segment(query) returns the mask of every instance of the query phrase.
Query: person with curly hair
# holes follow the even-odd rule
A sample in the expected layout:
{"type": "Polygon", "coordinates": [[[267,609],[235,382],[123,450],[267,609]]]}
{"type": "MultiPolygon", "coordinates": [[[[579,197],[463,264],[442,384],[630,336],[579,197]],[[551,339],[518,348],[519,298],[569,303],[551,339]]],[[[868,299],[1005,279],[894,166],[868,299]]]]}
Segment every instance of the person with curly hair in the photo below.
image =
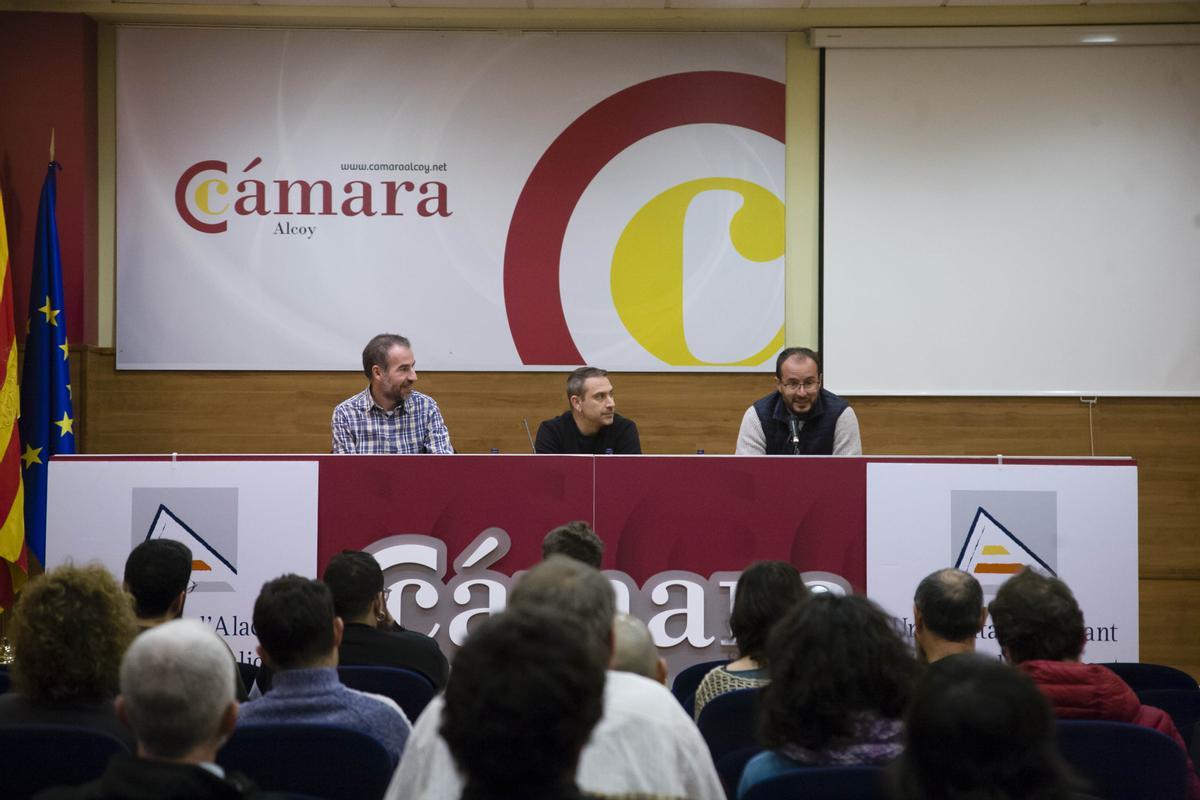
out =
{"type": "Polygon", "coordinates": [[[707,673],[697,687],[694,704],[694,714],[697,721],[706,704],[719,695],[741,689],[761,687],[768,682],[764,653],[769,632],[808,592],[798,570],[789,563],[781,561],[760,561],[747,566],[738,580],[729,621],[730,631],[737,644],[738,658],[707,673]]]}
{"type": "Polygon", "coordinates": [[[1032,681],[1019,671],[984,655],[959,654],[936,661],[919,681],[905,717],[904,751],[889,770],[890,794],[893,800],[967,800],[984,797],[990,800],[1074,800],[1078,797],[1076,782],[1058,751],[1055,724],[1051,709],[1032,681]]]}
{"type": "Polygon", "coordinates": [[[0,696],[0,724],[51,723],[93,728],[112,734],[133,747],[133,734],[119,723],[113,707],[121,658],[138,632],[131,602],[113,576],[98,564],[84,566],[64,565],[30,581],[18,597],[10,630],[15,656],[11,669],[14,691],[0,696]]]}
{"type": "Polygon", "coordinates": [[[763,689],[758,711],[758,736],[768,750],[749,760],[739,785],[739,796],[760,781],[804,766],[870,765],[888,763],[900,753],[903,728],[901,718],[920,667],[897,631],[891,618],[867,598],[821,593],[803,600],[772,629],[765,649],[772,680],[763,689]]]}

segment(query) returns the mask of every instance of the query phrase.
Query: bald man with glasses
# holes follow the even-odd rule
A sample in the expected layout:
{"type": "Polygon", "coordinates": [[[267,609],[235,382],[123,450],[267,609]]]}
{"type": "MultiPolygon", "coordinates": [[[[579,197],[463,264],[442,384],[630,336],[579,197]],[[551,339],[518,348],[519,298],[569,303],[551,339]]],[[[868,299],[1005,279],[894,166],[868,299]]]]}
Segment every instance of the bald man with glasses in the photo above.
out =
{"type": "Polygon", "coordinates": [[[813,350],[801,347],[783,349],[776,360],[776,391],[758,400],[744,413],[735,453],[752,455],[862,455],[859,425],[855,414],[846,401],[823,388],[820,358],[813,350]]]}

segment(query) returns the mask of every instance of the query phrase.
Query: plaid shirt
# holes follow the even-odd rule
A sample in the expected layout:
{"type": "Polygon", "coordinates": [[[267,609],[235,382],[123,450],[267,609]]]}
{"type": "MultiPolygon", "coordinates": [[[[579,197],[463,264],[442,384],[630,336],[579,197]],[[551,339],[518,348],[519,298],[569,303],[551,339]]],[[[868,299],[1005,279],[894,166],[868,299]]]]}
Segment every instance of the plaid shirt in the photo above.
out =
{"type": "Polygon", "coordinates": [[[386,412],[373,401],[369,386],[365,390],[341,403],[334,410],[332,420],[333,454],[404,454],[427,453],[448,454],[453,453],[448,432],[437,404],[432,398],[414,390],[403,404],[403,409],[386,412]]]}

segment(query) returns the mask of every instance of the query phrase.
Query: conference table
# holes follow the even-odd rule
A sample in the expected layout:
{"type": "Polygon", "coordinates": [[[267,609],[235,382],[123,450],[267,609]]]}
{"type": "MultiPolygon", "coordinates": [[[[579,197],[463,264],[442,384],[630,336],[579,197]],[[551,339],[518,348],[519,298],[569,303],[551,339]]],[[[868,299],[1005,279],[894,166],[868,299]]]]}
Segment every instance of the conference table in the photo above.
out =
{"type": "MultiPolygon", "coordinates": [[[[605,543],[604,569],[615,585],[618,605],[645,620],[673,668],[731,653],[726,622],[738,573],[760,558],[789,561],[817,590],[867,592],[905,625],[914,582],[931,570],[954,563],[978,528],[1012,551],[1009,564],[1038,564],[1082,582],[1072,552],[1086,547],[1088,560],[1111,558],[1104,592],[1076,586],[1082,600],[1124,608],[1112,624],[1121,634],[1116,660],[1137,659],[1136,463],[1128,459],[659,456],[483,455],[435,456],[275,455],[265,456],[67,456],[51,461],[47,561],[50,566],[67,559],[99,559],[119,574],[129,547],[153,535],[181,538],[204,565],[187,608],[215,625],[247,659],[254,659],[251,607],[261,583],[286,571],[315,576],[342,549],[369,549],[384,567],[393,615],[407,627],[431,633],[450,651],[462,642],[476,617],[502,609],[515,576],[538,561],[545,532],[569,520],[588,520],[605,543]],[[1109,527],[1077,538],[1075,518],[1091,526],[1089,514],[1107,519],[1109,527]],[[977,506],[996,524],[988,531],[959,513],[977,506]],[[1008,518],[1020,520],[1015,532],[1002,524],[1008,518]],[[1050,524],[1053,540],[1036,530],[1050,524]]],[[[1114,614],[1089,610],[1089,619],[1105,620],[1114,614]]]]}

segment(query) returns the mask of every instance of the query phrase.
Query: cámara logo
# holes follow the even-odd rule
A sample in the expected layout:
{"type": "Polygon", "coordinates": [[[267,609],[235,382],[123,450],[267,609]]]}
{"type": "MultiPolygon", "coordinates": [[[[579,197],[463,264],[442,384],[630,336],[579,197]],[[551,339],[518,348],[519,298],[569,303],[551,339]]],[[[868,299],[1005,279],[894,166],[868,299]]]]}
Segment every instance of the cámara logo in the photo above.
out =
{"type": "Polygon", "coordinates": [[[354,180],[343,183],[338,189],[330,180],[286,179],[263,180],[252,174],[264,161],[256,156],[241,172],[241,179],[230,179],[228,163],[220,160],[201,160],[184,170],[175,186],[175,204],[180,217],[192,228],[203,233],[216,234],[227,231],[229,217],[314,216],[371,217],[399,217],[411,212],[422,218],[451,216],[447,184],[441,181],[382,180],[378,181],[354,180]]]}
{"type": "MultiPolygon", "coordinates": [[[[520,194],[511,219],[504,258],[504,295],[510,330],[523,365],[558,365],[586,363],[569,329],[563,307],[560,280],[560,260],[569,221],[585,190],[606,164],[630,146],[658,132],[686,125],[719,124],[741,127],[785,142],[785,86],[777,81],[747,73],[702,71],[667,75],[630,86],[597,103],[572,122],[547,149],[533,169],[520,194]]],[[[634,215],[614,248],[610,285],[614,305],[626,329],[647,351],[671,365],[718,365],[698,358],[689,347],[684,328],[682,224],[688,206],[701,191],[722,190],[740,193],[744,203],[730,225],[730,242],[746,260],[769,263],[784,255],[784,212],[782,200],[762,187],[742,180],[708,177],[675,186],[655,197],[634,215]]],[[[764,362],[783,346],[783,326],[754,353],[720,366],[750,366],[764,362]]]]}

